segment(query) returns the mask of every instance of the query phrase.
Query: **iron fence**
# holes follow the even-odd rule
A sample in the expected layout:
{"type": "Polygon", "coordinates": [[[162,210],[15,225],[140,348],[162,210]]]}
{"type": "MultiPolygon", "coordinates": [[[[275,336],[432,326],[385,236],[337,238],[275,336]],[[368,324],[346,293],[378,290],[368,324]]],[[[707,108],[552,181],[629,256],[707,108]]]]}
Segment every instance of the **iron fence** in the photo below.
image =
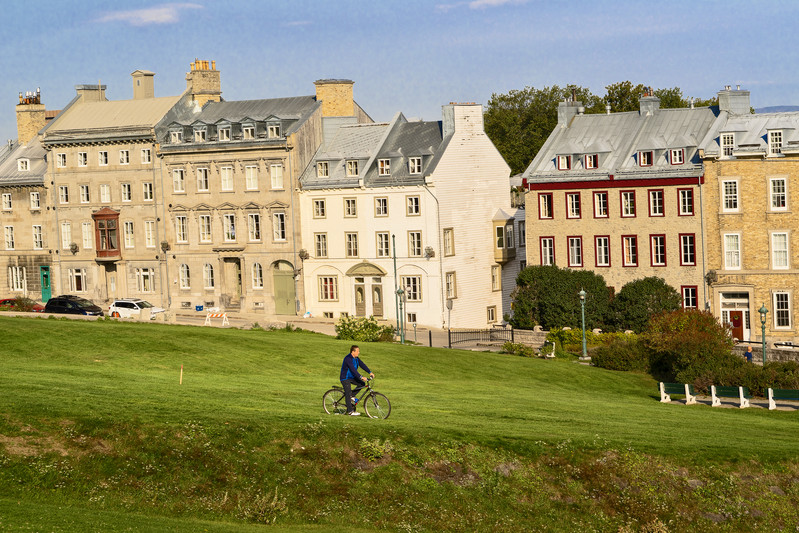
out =
{"type": "Polygon", "coordinates": [[[448,330],[448,343],[450,348],[455,344],[467,342],[514,342],[514,328],[507,328],[472,329],[448,330]]]}

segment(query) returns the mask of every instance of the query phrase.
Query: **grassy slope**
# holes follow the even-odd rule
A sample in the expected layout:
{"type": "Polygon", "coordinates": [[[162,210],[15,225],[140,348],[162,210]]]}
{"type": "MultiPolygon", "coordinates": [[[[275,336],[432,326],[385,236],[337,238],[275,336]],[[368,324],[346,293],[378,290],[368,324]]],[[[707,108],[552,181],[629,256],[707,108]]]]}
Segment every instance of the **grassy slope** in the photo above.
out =
{"type": "MultiPolygon", "coordinates": [[[[197,425],[206,447],[215,447],[215,439],[235,447],[231,432],[237,429],[248,453],[263,452],[263,471],[280,478],[272,463],[281,461],[287,446],[308,441],[314,452],[303,457],[297,474],[306,476],[324,460],[334,465],[328,477],[315,480],[302,499],[324,498],[324,491],[339,490],[337,476],[347,478],[351,469],[338,463],[360,439],[404,447],[409,458],[404,464],[431,464],[420,448],[436,450],[438,463],[448,452],[458,456],[446,464],[484,464],[491,449],[498,461],[552,454],[567,444],[566,456],[585,449],[589,455],[609,450],[630,450],[682,466],[702,468],[708,463],[722,467],[754,461],[784,470],[786,461],[795,459],[796,413],[660,405],[653,380],[645,376],[610,372],[575,364],[484,353],[376,344],[362,346],[362,356],[379,378],[378,388],[392,399],[393,413],[387,421],[325,416],[321,409],[321,394],[337,381],[338,367],[350,344],[314,334],[206,329],[195,327],[0,318],[4,346],[0,364],[0,436],[24,438],[28,427],[64,440],[63,426],[75,424],[82,436],[102,438],[118,451],[127,443],[152,455],[152,463],[170,460],[149,443],[161,435],[184,435],[197,425]],[[184,367],[183,385],[178,384],[181,363],[184,367]],[[144,442],[134,442],[137,433],[145,433],[144,442]]],[[[56,490],[33,472],[25,473],[17,455],[5,463],[13,464],[17,483],[30,480],[48,487],[50,498],[63,498],[64,505],[92,505],[67,492],[56,490]]],[[[403,496],[410,499],[421,493],[450,506],[459,489],[425,486],[403,496]]],[[[87,449],[80,468],[97,468],[93,484],[119,470],[121,466],[89,461],[96,449],[87,449]]],[[[36,491],[14,488],[16,498],[31,504],[16,510],[16,516],[37,515],[36,491]]],[[[407,482],[394,463],[383,465],[384,490],[398,490],[390,484],[407,482]]],[[[213,519],[225,505],[215,502],[209,515],[188,512],[188,520],[213,519]]],[[[203,451],[188,449],[183,461],[204,460],[203,451]]],[[[131,510],[122,494],[109,512],[131,510]]],[[[193,482],[182,478],[175,473],[173,483],[207,483],[199,472],[193,482]]],[[[161,530],[194,529],[186,522],[173,528],[165,523],[161,530]]],[[[0,509],[14,510],[13,499],[2,499],[0,509]]],[[[379,527],[389,527],[391,516],[376,517],[379,527]]],[[[81,441],[68,433],[72,446],[81,441]]],[[[382,489],[376,477],[373,488],[382,489]]]]}

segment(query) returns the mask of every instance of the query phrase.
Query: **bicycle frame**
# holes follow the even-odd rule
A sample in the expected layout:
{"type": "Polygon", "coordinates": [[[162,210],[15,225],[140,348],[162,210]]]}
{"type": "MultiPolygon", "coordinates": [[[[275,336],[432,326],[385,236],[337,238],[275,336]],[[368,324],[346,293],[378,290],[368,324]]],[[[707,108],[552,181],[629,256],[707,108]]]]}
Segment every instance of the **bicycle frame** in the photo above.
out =
{"type": "MultiPolygon", "coordinates": [[[[357,398],[359,404],[363,398],[373,390],[372,384],[373,378],[367,378],[367,380],[363,387],[357,393],[352,395],[353,400],[357,398]]],[[[338,390],[344,390],[343,386],[334,386],[331,388],[338,390]]]]}

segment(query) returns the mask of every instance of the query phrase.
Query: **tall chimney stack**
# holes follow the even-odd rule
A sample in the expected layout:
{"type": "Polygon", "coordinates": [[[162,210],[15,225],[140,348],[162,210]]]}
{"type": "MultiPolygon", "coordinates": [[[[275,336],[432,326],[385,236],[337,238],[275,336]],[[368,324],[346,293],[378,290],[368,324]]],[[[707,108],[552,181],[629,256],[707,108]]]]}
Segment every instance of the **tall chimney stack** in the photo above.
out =
{"type": "Polygon", "coordinates": [[[24,96],[22,92],[19,93],[19,103],[16,107],[18,138],[19,144],[26,144],[34,138],[38,132],[44,127],[46,122],[45,113],[45,105],[41,103],[41,94],[38,87],[36,92],[26,92],[24,96]]]}

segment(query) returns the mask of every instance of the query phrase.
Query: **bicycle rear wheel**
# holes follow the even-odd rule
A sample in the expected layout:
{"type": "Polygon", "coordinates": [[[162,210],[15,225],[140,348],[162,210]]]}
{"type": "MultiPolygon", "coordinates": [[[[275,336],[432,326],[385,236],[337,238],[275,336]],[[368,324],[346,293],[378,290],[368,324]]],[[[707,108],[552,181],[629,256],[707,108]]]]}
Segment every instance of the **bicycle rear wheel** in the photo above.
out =
{"type": "Polygon", "coordinates": [[[387,419],[392,409],[390,403],[387,397],[381,393],[375,392],[371,392],[370,395],[365,398],[364,403],[366,414],[371,418],[387,419]]]}
{"type": "Polygon", "coordinates": [[[327,414],[346,414],[346,406],[345,397],[343,391],[339,389],[329,389],[323,396],[323,405],[324,409],[327,414]]]}

